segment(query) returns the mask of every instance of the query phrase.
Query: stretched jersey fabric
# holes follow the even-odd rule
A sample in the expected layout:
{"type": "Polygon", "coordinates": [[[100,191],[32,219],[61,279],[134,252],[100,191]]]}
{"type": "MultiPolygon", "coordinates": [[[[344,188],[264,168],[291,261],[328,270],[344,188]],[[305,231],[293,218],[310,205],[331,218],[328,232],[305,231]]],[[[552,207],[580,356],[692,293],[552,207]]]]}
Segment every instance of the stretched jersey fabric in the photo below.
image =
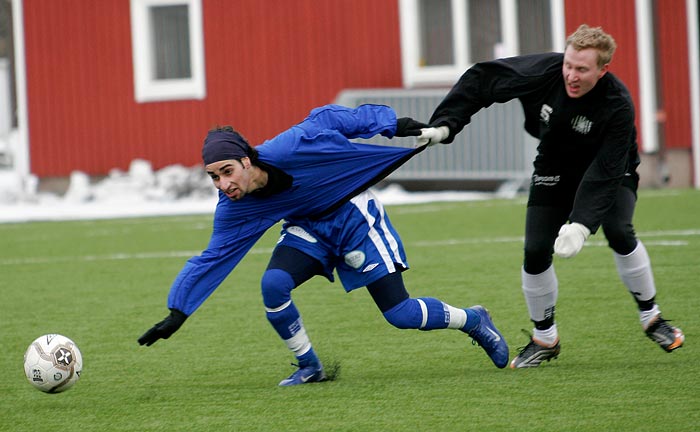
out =
{"type": "Polygon", "coordinates": [[[593,232],[597,230],[605,214],[614,202],[617,188],[624,179],[625,184],[636,190],[638,178],[635,170],[639,163],[634,122],[635,114],[632,100],[624,84],[610,72],[606,73],[589,93],[579,98],[570,98],[566,93],[562,72],[563,53],[548,53],[507,58],[476,64],[464,74],[437,108],[429,122],[434,125],[448,125],[451,134],[445,142],[451,142],[477,111],[493,104],[519,99],[525,114],[525,130],[540,141],[534,165],[529,205],[553,205],[571,209],[570,220],[584,224],[593,232]]]}
{"type": "Polygon", "coordinates": [[[192,314],[219,285],[265,232],[282,219],[291,220],[326,216],[356,195],[382,179],[424,148],[406,148],[354,143],[349,138],[369,138],[378,134],[393,138],[396,128],[396,115],[390,107],[378,105],[363,105],[355,109],[334,105],[328,105],[313,110],[305,120],[277,136],[256,147],[261,162],[281,170],[293,178],[291,187],[274,195],[261,197],[249,194],[234,202],[220,192],[214,218],[213,231],[209,244],[202,254],[189,259],[172,284],[168,298],[168,307],[177,309],[188,315],[192,314]]]}

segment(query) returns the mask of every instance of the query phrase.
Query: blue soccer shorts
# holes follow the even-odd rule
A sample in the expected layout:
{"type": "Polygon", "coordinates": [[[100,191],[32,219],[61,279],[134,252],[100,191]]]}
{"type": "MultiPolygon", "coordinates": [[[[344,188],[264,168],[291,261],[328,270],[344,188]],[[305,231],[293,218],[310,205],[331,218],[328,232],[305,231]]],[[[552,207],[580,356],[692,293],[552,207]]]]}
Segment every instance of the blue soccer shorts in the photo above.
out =
{"type": "Polygon", "coordinates": [[[350,291],[367,285],[388,274],[406,270],[408,266],[405,253],[401,239],[389,220],[381,203],[371,191],[367,190],[356,196],[332,213],[318,220],[288,218],[284,225],[277,244],[297,249],[319,261],[324,268],[324,276],[333,281],[333,270],[336,270],[345,290],[350,291]]]}

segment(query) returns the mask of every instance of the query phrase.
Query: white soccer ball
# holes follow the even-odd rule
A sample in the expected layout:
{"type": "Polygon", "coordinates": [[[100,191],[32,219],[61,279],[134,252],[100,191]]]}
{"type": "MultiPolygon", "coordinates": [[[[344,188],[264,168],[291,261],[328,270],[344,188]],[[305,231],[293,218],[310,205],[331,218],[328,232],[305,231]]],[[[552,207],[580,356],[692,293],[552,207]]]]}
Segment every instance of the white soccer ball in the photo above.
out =
{"type": "Polygon", "coordinates": [[[77,346],[70,338],[57,334],[46,334],[33,341],[29,346],[24,355],[24,368],[26,377],[32,385],[43,392],[52,393],[62,392],[72,387],[79,379],[82,372],[83,362],[81,353],[77,346]]]}

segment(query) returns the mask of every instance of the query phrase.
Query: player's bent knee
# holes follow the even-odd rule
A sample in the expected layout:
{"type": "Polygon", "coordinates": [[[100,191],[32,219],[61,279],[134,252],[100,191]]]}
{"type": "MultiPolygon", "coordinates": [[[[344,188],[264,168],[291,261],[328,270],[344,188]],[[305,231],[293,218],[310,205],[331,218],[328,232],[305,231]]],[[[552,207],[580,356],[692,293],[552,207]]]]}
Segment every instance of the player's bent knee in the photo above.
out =
{"type": "Polygon", "coordinates": [[[422,312],[417,300],[408,298],[382,314],[387,322],[399,329],[416,329],[420,327],[422,320],[422,312]]]}
{"type": "Polygon", "coordinates": [[[539,274],[543,272],[548,269],[551,265],[553,261],[552,256],[550,251],[541,252],[535,253],[531,251],[529,253],[526,249],[524,263],[523,265],[526,272],[532,274],[539,274]]]}
{"type": "Polygon", "coordinates": [[[295,288],[295,284],[291,275],[284,270],[276,269],[267,269],[263,275],[261,281],[261,286],[263,302],[266,308],[275,308],[285,303],[291,299],[291,291],[295,288]]]}
{"type": "Polygon", "coordinates": [[[637,240],[634,231],[631,227],[632,226],[623,225],[611,227],[609,226],[604,227],[604,232],[608,242],[608,246],[617,253],[624,255],[631,253],[637,247],[637,240]]]}

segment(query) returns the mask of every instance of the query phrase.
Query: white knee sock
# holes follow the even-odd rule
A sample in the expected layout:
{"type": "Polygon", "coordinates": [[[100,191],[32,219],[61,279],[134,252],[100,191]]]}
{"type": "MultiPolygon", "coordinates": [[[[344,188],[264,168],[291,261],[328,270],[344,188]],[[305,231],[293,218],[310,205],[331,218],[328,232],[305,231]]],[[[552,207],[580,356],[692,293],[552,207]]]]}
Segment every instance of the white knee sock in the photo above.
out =
{"type": "MultiPolygon", "coordinates": [[[[541,273],[536,275],[529,274],[523,269],[521,270],[522,288],[525,298],[531,320],[536,321],[541,321],[553,316],[558,294],[558,281],[553,266],[541,273]]],[[[555,324],[550,329],[543,331],[535,329],[534,336],[539,341],[547,345],[554,344],[558,338],[558,333],[555,324]]]]}
{"type": "Polygon", "coordinates": [[[553,266],[551,266],[541,274],[533,275],[528,273],[523,269],[521,270],[522,288],[525,298],[530,316],[533,321],[542,321],[551,316],[555,306],[558,294],[558,281],[553,266]]]}
{"type": "Polygon", "coordinates": [[[619,276],[629,291],[637,300],[644,301],[652,299],[656,294],[656,290],[650,260],[647,251],[641,241],[638,241],[637,246],[634,251],[627,255],[621,255],[614,252],[613,253],[619,276]]]}

